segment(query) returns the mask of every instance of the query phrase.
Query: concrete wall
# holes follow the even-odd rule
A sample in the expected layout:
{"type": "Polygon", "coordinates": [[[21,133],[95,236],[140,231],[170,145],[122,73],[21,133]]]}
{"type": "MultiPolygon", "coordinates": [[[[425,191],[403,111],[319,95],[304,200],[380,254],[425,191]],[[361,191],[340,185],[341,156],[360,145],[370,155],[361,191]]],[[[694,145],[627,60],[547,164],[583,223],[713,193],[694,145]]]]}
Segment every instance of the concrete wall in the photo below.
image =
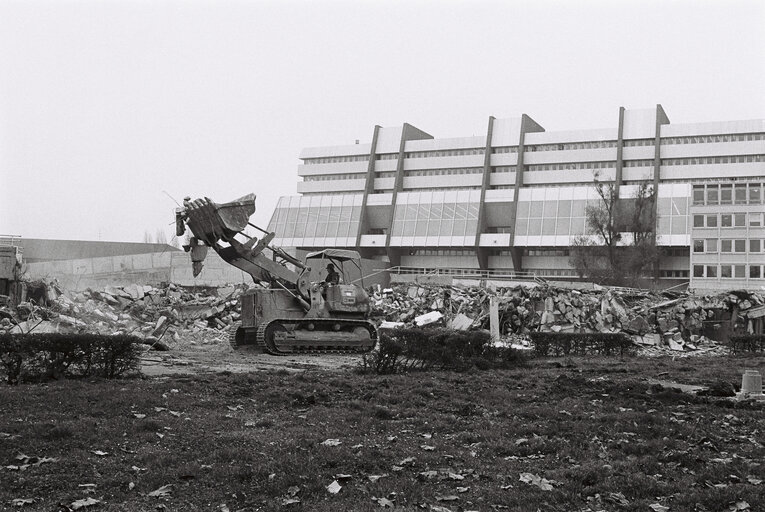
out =
{"type": "Polygon", "coordinates": [[[253,278],[227,263],[211,250],[205,261],[203,270],[197,278],[193,277],[190,256],[184,252],[155,253],[49,262],[30,263],[25,266],[26,276],[31,279],[57,279],[61,285],[68,289],[81,290],[88,288],[102,288],[106,285],[121,286],[133,283],[155,285],[164,282],[171,282],[184,286],[219,286],[231,283],[251,283],[253,278]]]}
{"type": "MultiPolygon", "coordinates": [[[[194,277],[189,253],[182,252],[156,253],[112,257],[33,263],[25,265],[26,275],[29,279],[56,279],[65,288],[73,290],[100,289],[107,285],[122,286],[134,283],[139,284],[157,285],[164,282],[170,282],[183,286],[219,286],[238,283],[253,283],[252,277],[222,260],[214,251],[210,250],[205,260],[203,269],[198,277],[194,277]]],[[[376,284],[387,286],[389,279],[387,272],[379,271],[390,266],[386,261],[362,260],[362,266],[365,277],[364,286],[376,284]]],[[[357,272],[349,274],[348,279],[357,279],[361,276],[357,272]]],[[[311,279],[324,279],[324,273],[311,279]]]]}

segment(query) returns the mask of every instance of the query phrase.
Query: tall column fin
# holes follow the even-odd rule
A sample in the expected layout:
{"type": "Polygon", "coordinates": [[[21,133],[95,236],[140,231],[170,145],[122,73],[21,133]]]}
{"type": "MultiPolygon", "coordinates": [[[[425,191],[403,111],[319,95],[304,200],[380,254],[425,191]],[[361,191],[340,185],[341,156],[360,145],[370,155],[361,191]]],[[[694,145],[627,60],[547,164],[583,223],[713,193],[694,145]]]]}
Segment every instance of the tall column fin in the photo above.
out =
{"type": "Polygon", "coordinates": [[[614,189],[616,197],[619,198],[620,188],[622,183],[623,165],[623,139],[625,108],[619,107],[619,115],[617,139],[617,148],[615,178],[614,189]]]}
{"type": "Polygon", "coordinates": [[[366,209],[369,194],[374,192],[375,169],[376,155],[376,149],[380,126],[375,124],[371,145],[368,165],[359,221],[358,230],[356,236],[356,247],[360,249],[361,236],[368,232],[368,217],[366,209]]]}
{"type": "MultiPolygon", "coordinates": [[[[654,143],[654,163],[653,167],[654,171],[653,177],[654,205],[654,227],[653,242],[656,243],[658,224],[658,195],[661,173],[661,126],[670,122],[661,104],[656,104],[656,119],[654,143]]],[[[659,258],[657,258],[653,271],[654,275],[654,280],[658,280],[660,277],[659,258]]]]}
{"type": "Polygon", "coordinates": [[[488,249],[480,247],[480,236],[486,229],[487,223],[486,219],[485,202],[486,192],[490,186],[491,166],[491,154],[493,131],[493,127],[495,118],[490,115],[488,123],[484,158],[483,173],[478,215],[478,220],[475,237],[475,249],[480,269],[484,270],[488,268],[488,249]]]}

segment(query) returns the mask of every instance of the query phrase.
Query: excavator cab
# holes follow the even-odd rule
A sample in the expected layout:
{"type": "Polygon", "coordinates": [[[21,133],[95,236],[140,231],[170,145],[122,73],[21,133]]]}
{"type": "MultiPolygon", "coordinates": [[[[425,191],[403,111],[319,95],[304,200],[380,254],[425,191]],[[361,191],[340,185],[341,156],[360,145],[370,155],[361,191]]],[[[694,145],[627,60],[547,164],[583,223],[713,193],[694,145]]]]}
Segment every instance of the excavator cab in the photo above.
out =
{"type": "Polygon", "coordinates": [[[341,314],[345,316],[366,316],[370,310],[369,298],[363,287],[363,281],[360,255],[355,251],[340,249],[325,249],[320,251],[312,252],[306,255],[305,265],[310,268],[314,276],[316,270],[323,271],[330,264],[338,271],[340,281],[336,284],[324,280],[312,283],[312,309],[317,314],[317,309],[330,316],[341,314]],[[358,273],[360,285],[355,284],[353,277],[358,273]],[[320,293],[321,297],[315,296],[320,293]]]}

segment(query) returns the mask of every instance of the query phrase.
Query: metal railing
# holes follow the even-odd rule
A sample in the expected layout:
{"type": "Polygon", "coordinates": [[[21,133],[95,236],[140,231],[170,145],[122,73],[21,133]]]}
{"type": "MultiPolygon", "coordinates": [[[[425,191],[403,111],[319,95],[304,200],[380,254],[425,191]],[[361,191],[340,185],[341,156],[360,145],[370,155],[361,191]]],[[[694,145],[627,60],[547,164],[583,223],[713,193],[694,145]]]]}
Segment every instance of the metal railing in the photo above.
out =
{"type": "Polygon", "coordinates": [[[402,275],[441,276],[445,276],[461,278],[478,279],[513,280],[517,280],[534,281],[541,284],[548,282],[532,271],[490,270],[463,268],[443,268],[421,267],[395,266],[385,270],[391,274],[402,275]]]}
{"type": "Polygon", "coordinates": [[[20,245],[21,239],[22,237],[19,235],[0,235],[0,246],[16,246],[20,245]]]}

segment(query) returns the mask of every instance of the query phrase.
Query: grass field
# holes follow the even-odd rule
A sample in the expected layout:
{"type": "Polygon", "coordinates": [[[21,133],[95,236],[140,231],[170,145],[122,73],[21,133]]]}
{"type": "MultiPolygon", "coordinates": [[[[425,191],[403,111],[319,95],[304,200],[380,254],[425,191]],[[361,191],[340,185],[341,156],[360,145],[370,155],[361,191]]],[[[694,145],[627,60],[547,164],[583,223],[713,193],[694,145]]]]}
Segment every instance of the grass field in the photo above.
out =
{"type": "Polygon", "coordinates": [[[0,386],[0,509],[51,511],[99,500],[79,510],[318,510],[506,510],[521,511],[650,510],[655,503],[675,511],[722,511],[734,506],[764,511],[765,405],[694,396],[648,384],[647,377],[692,384],[709,384],[719,379],[740,384],[744,368],[765,371],[765,357],[706,359],[603,359],[533,360],[524,368],[496,372],[428,373],[382,377],[346,372],[263,372],[248,374],[219,374],[113,381],[61,381],[45,385],[0,386]],[[335,495],[326,489],[336,480],[341,488],[335,495]]]}

